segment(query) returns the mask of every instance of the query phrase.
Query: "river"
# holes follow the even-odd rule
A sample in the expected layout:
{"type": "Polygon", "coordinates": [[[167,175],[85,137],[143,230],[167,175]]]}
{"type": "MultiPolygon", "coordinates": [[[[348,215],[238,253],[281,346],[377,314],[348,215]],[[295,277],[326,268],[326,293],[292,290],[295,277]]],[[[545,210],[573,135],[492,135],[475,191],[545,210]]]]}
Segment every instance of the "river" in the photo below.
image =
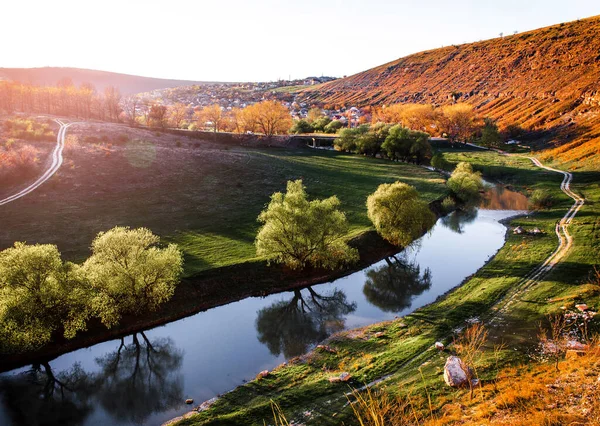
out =
{"type": "Polygon", "coordinates": [[[404,315],[432,302],[475,272],[503,246],[506,229],[501,220],[523,212],[527,205],[525,196],[495,186],[486,195],[482,207],[469,213],[455,212],[439,220],[431,231],[402,252],[341,279],[301,290],[270,295],[262,298],[249,298],[205,311],[181,320],[118,340],[110,341],[63,355],[47,363],[14,370],[0,375],[0,425],[128,425],[139,424],[158,425],[189,410],[191,406],[184,404],[187,398],[193,399],[195,405],[242,384],[263,370],[272,368],[290,358],[304,353],[335,332],[367,325],[404,315]]]}

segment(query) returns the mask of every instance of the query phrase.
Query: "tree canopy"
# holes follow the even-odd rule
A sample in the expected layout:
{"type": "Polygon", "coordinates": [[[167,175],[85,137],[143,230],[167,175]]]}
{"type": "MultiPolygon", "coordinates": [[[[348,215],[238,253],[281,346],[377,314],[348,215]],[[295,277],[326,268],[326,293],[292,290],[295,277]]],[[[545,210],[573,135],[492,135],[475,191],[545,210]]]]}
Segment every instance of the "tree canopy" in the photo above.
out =
{"type": "Polygon", "coordinates": [[[116,325],[123,313],[136,313],[155,309],[162,303],[170,299],[173,294],[182,272],[183,256],[177,246],[171,244],[164,248],[157,247],[160,239],[146,228],[132,229],[125,227],[116,227],[109,231],[100,233],[92,243],[92,256],[84,263],[83,268],[96,292],[93,302],[94,310],[106,326],[116,325]]]}
{"type": "Polygon", "coordinates": [[[471,165],[465,162],[461,162],[456,167],[451,176],[447,181],[447,185],[459,199],[466,202],[475,200],[479,197],[479,193],[483,188],[483,181],[480,173],[474,172],[471,165]]]}
{"type": "Polygon", "coordinates": [[[293,269],[302,268],[309,264],[313,266],[334,269],[344,264],[353,262],[358,259],[358,253],[356,249],[349,247],[345,240],[349,225],[343,212],[339,209],[340,201],[335,196],[322,200],[315,200],[309,201],[301,180],[287,182],[287,190],[285,194],[278,192],[272,195],[271,200],[266,209],[262,211],[258,218],[262,224],[255,241],[257,255],[266,257],[267,259],[285,264],[293,269]]]}
{"type": "Polygon", "coordinates": [[[400,182],[380,185],[376,191],[368,197],[367,202],[368,215],[380,235],[392,244],[399,246],[406,246],[416,239],[433,226],[436,218],[426,202],[421,200],[416,189],[410,185],[400,182]]]}

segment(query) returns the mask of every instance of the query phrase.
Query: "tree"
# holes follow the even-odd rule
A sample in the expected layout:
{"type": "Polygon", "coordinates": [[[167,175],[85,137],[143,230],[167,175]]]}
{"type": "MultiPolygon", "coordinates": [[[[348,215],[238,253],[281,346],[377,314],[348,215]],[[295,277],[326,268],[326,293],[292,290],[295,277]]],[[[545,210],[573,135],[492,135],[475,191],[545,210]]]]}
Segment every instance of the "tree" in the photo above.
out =
{"type": "Polygon", "coordinates": [[[166,127],[167,112],[167,108],[165,105],[161,105],[154,102],[150,107],[147,117],[147,125],[150,127],[158,127],[162,128],[166,127]]]}
{"type": "Polygon", "coordinates": [[[459,199],[465,202],[476,200],[479,196],[480,192],[483,188],[483,181],[480,173],[474,172],[471,165],[465,162],[461,162],[456,167],[451,176],[447,181],[447,185],[459,199]]]}
{"type": "Polygon", "coordinates": [[[302,119],[296,121],[290,130],[290,133],[299,134],[306,133],[310,133],[314,130],[313,129],[312,125],[307,121],[302,119]]]}
{"type": "Polygon", "coordinates": [[[307,116],[307,120],[309,123],[313,123],[323,117],[323,113],[321,109],[319,108],[311,108],[308,112],[307,116]]]}
{"type": "Polygon", "coordinates": [[[77,265],[68,262],[64,263],[56,246],[50,245],[27,245],[23,243],[15,243],[13,247],[0,252],[0,349],[4,352],[35,350],[51,340],[54,332],[62,329],[64,336],[71,339],[78,331],[86,329],[86,322],[90,315],[88,307],[90,295],[77,265]]]}
{"type": "Polygon", "coordinates": [[[423,132],[411,130],[398,124],[390,128],[381,148],[390,159],[408,162],[413,162],[420,164],[431,157],[431,146],[429,142],[429,134],[423,132]]]}
{"type": "Polygon", "coordinates": [[[484,120],[484,125],[482,129],[482,134],[480,143],[485,146],[490,147],[497,147],[501,145],[502,139],[496,123],[492,118],[486,117],[484,120]]]}
{"type": "Polygon", "coordinates": [[[95,313],[108,328],[117,324],[123,314],[136,313],[153,310],[172,297],[181,274],[183,261],[182,254],[175,244],[171,244],[164,248],[159,247],[160,238],[152,234],[147,228],[131,229],[127,227],[116,227],[111,230],[99,233],[92,244],[92,255],[82,266],[96,293],[92,301],[92,306],[95,313]]]}
{"type": "Polygon", "coordinates": [[[449,169],[451,165],[450,164],[445,158],[441,152],[436,152],[431,159],[430,163],[433,168],[440,170],[447,170],[449,169]]]}
{"type": "Polygon", "coordinates": [[[288,182],[286,194],[278,192],[272,195],[269,205],[259,216],[258,220],[263,224],[258,233],[255,243],[258,255],[284,264],[293,269],[302,268],[309,264],[315,267],[322,267],[332,269],[357,260],[358,256],[357,250],[348,246],[344,239],[347,233],[349,226],[344,213],[339,210],[340,202],[335,196],[322,200],[308,201],[304,186],[300,180],[288,182]]]}
{"type": "Polygon", "coordinates": [[[113,121],[117,121],[120,114],[120,108],[121,94],[118,88],[113,86],[107,86],[104,91],[104,100],[109,119],[109,120],[113,121]]]}
{"type": "Polygon", "coordinates": [[[335,133],[343,127],[343,124],[338,120],[334,120],[325,125],[323,129],[325,133],[327,133],[331,134],[335,133]]]}
{"type": "Polygon", "coordinates": [[[257,131],[262,133],[268,137],[278,134],[286,133],[292,127],[292,122],[290,114],[287,108],[277,101],[268,100],[248,106],[244,110],[247,115],[246,120],[254,125],[257,131]]]}
{"type": "Polygon", "coordinates": [[[442,126],[446,132],[451,142],[460,141],[466,143],[472,136],[475,130],[475,119],[476,117],[474,109],[471,105],[463,103],[456,103],[458,104],[444,106],[442,109],[442,126]]]}
{"type": "MultiPolygon", "coordinates": [[[[312,122],[312,125],[315,132],[326,132],[326,127],[332,123],[332,121],[329,117],[323,116],[312,122]]],[[[338,122],[340,126],[341,128],[341,123],[338,122]]],[[[334,131],[331,133],[335,133],[335,129],[334,131]]]]}
{"type": "Polygon", "coordinates": [[[188,106],[184,104],[180,103],[176,103],[168,108],[168,112],[169,122],[172,127],[176,128],[180,128],[188,116],[188,106]]]}
{"type": "Polygon", "coordinates": [[[401,182],[397,182],[390,184],[381,184],[376,191],[368,197],[367,202],[368,216],[381,236],[391,243],[397,246],[406,246],[419,237],[434,225],[436,218],[426,202],[420,199],[418,192],[414,187],[401,182]]]}
{"type": "Polygon", "coordinates": [[[225,116],[221,108],[217,103],[212,105],[203,107],[201,110],[196,113],[197,122],[198,128],[203,128],[208,125],[212,128],[214,133],[220,131],[225,121],[225,116]]]}

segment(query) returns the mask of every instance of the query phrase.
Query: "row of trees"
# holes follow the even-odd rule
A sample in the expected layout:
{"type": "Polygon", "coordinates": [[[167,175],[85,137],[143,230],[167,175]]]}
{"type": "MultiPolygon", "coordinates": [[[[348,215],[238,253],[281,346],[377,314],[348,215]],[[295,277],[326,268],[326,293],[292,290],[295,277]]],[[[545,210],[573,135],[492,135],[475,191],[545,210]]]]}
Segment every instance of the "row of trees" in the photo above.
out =
{"type": "Polygon", "coordinates": [[[432,152],[428,134],[424,132],[411,130],[399,124],[394,125],[382,123],[371,125],[365,124],[355,128],[341,130],[339,138],[335,140],[334,145],[337,150],[373,156],[381,155],[393,160],[411,162],[418,164],[426,163],[430,160],[432,152]]]}
{"type": "Polygon", "coordinates": [[[107,328],[117,325],[123,315],[140,313],[153,310],[171,298],[181,275],[183,261],[182,254],[176,246],[159,247],[159,238],[145,228],[135,229],[117,227],[107,232],[98,234],[92,244],[92,255],[81,265],[63,261],[56,246],[45,244],[28,245],[16,242],[13,247],[0,252],[0,350],[5,353],[37,349],[53,339],[54,334],[62,334],[66,338],[73,338],[77,332],[86,330],[88,321],[93,317],[98,318],[107,328]]]}
{"type": "Polygon", "coordinates": [[[106,87],[100,94],[91,83],[83,83],[77,88],[70,79],[63,79],[55,86],[40,86],[9,81],[0,81],[0,110],[10,113],[17,111],[32,113],[42,113],[56,115],[69,116],[87,119],[91,118],[110,121],[118,121],[121,111],[120,101],[122,97],[118,88],[112,86],[106,87]]]}
{"type": "MultiPolygon", "coordinates": [[[[278,192],[272,195],[270,203],[257,219],[263,224],[257,235],[255,243],[258,255],[285,265],[294,269],[301,269],[308,265],[331,269],[358,261],[358,251],[348,245],[346,239],[349,226],[345,215],[340,209],[340,200],[335,196],[322,200],[308,200],[306,192],[301,180],[288,182],[286,194],[278,192]]],[[[367,200],[368,215],[380,235],[394,245],[406,246],[429,229],[435,221],[435,215],[431,212],[427,203],[420,198],[415,188],[400,182],[390,184],[382,184],[367,200]]]]}

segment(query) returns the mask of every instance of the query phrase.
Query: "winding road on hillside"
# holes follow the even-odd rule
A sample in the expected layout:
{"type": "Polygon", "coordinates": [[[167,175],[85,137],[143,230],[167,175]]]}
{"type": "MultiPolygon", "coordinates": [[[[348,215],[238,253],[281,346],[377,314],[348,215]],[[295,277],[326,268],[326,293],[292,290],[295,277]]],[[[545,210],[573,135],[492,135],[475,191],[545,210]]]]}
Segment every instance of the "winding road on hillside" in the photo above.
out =
{"type": "Polygon", "coordinates": [[[60,125],[60,128],[57,137],[57,143],[52,153],[50,167],[33,183],[17,193],[4,199],[0,200],[0,206],[7,204],[25,196],[38,188],[52,177],[60,168],[63,162],[63,151],[65,142],[66,130],[75,123],[65,123],[58,119],[54,119],[55,122],[60,125]]]}
{"type": "Polygon", "coordinates": [[[585,199],[573,192],[570,187],[573,177],[571,173],[546,166],[541,163],[537,158],[520,156],[526,158],[533,162],[536,166],[546,170],[562,174],[563,178],[560,188],[565,194],[574,200],[574,204],[570,208],[565,214],[561,220],[556,223],[555,227],[555,231],[558,241],[558,246],[550,256],[540,265],[534,269],[520,280],[515,290],[504,298],[497,302],[496,306],[503,304],[491,322],[497,321],[508,309],[517,298],[528,289],[539,281],[545,276],[562,260],[573,244],[573,238],[569,232],[568,228],[577,213],[585,203],[585,199]]]}

